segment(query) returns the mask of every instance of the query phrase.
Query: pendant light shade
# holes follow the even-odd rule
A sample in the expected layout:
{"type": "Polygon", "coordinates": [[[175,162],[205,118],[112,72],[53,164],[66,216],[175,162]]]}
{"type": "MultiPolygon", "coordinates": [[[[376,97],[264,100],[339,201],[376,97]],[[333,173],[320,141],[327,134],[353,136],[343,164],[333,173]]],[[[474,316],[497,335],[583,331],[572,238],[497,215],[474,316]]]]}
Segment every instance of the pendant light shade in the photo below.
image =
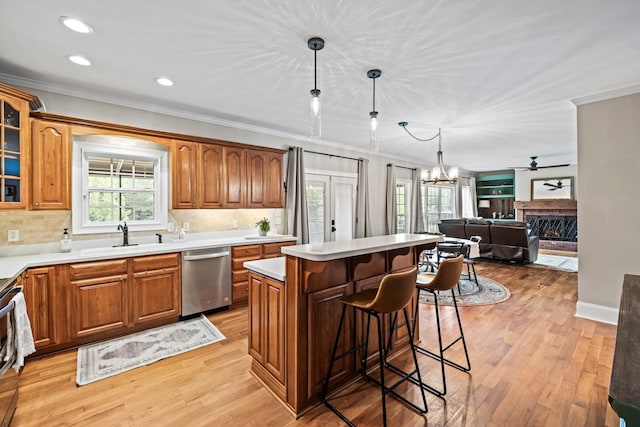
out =
{"type": "Polygon", "coordinates": [[[311,138],[321,138],[321,103],[320,96],[321,92],[317,87],[317,51],[323,49],[324,45],[324,40],[319,37],[313,37],[308,40],[308,47],[314,51],[314,87],[310,92],[311,96],[310,109],[310,134],[311,138]]]}
{"type": "Polygon", "coordinates": [[[379,145],[377,137],[378,119],[378,113],[375,107],[375,80],[382,75],[380,69],[372,69],[367,72],[367,76],[372,79],[373,83],[373,107],[371,112],[369,113],[370,117],[370,143],[371,147],[374,152],[379,152],[379,145]]]}

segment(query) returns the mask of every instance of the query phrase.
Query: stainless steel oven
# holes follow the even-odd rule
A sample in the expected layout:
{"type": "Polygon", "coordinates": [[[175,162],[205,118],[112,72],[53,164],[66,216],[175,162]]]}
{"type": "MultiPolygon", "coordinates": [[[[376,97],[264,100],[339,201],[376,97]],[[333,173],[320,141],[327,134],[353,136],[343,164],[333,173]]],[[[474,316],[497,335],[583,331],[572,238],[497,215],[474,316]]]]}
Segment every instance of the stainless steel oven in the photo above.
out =
{"type": "Polygon", "coordinates": [[[13,367],[16,359],[15,350],[8,354],[8,340],[13,338],[9,336],[7,315],[14,310],[15,304],[12,300],[16,293],[21,292],[23,288],[15,286],[15,280],[6,284],[4,288],[0,291],[0,426],[4,427],[9,425],[14,414],[16,408],[18,396],[18,374],[13,367]]]}

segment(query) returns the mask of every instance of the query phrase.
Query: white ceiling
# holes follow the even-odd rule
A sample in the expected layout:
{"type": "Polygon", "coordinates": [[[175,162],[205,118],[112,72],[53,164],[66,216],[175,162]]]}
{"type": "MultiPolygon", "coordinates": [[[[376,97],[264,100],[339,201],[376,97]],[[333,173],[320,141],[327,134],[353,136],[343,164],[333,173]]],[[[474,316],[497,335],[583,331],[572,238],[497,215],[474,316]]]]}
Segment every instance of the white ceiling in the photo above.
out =
{"type": "Polygon", "coordinates": [[[376,108],[379,112],[380,152],[430,164],[435,162],[436,144],[414,142],[396,123],[408,120],[410,130],[425,139],[443,127],[444,162],[479,171],[529,164],[528,156],[539,155],[538,164],[576,163],[576,110],[571,99],[640,84],[640,0],[486,0],[482,1],[412,0],[378,1],[366,0],[208,0],[172,1],[0,0],[0,80],[14,78],[44,83],[53,88],[71,88],[98,96],[118,97],[259,126],[300,136],[309,135],[309,90],[313,88],[313,53],[306,45],[311,35],[325,38],[325,48],[318,52],[318,87],[322,92],[322,140],[358,150],[368,150],[368,114],[372,107],[372,81],[365,76],[370,68],[380,68],[383,74],[376,82],[376,108]],[[63,15],[81,18],[94,28],[94,34],[82,35],[69,31],[57,21],[63,15]],[[94,63],[90,68],[73,65],[64,56],[81,53],[94,63]],[[172,88],[159,87],[154,81],[156,76],[168,76],[176,82],[172,88]]]}

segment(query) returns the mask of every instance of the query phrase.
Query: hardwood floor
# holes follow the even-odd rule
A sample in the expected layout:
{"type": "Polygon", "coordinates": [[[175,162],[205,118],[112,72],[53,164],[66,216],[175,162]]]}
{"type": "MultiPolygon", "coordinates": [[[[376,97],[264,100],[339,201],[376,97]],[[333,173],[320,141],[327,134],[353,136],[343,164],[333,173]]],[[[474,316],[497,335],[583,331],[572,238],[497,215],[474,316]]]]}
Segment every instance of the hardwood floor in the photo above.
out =
{"type": "MultiPolygon", "coordinates": [[[[502,283],[510,289],[512,297],[501,304],[460,308],[472,364],[471,375],[447,367],[448,394],[444,400],[428,394],[429,412],[422,417],[392,398],[387,399],[389,426],[618,426],[617,418],[606,401],[615,340],[615,327],[574,317],[577,294],[577,274],[544,269],[479,262],[477,272],[502,283]]],[[[77,425],[106,426],[169,425],[192,426],[315,426],[340,425],[339,419],[323,406],[318,406],[296,421],[249,372],[250,358],[247,353],[247,309],[241,308],[209,316],[226,337],[224,341],[81,387],[75,386],[76,350],[28,361],[20,377],[20,398],[12,426],[77,425]]],[[[369,383],[359,381],[336,396],[332,402],[358,425],[382,425],[379,390],[369,383]]],[[[432,349],[434,342],[433,306],[420,304],[421,340],[432,349]]],[[[423,377],[429,382],[438,382],[440,366],[433,360],[419,356],[423,377]]],[[[452,307],[443,307],[444,322],[450,325],[455,318],[452,307]]],[[[400,390],[417,399],[419,394],[415,386],[401,385],[400,390]]],[[[455,359],[462,355],[457,344],[448,355],[455,359]]],[[[411,359],[404,353],[396,363],[405,364],[411,359]]]]}

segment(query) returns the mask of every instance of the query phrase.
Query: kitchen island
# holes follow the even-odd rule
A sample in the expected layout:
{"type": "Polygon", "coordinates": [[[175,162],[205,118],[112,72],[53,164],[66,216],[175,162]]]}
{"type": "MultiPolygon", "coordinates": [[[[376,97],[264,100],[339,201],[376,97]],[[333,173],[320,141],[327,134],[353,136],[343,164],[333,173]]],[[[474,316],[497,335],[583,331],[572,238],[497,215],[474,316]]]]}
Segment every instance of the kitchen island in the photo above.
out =
{"type": "MultiPolygon", "coordinates": [[[[285,405],[296,418],[318,403],[336,334],[342,306],[339,298],[377,286],[386,273],[405,270],[416,265],[421,252],[434,247],[440,236],[417,234],[398,234],[334,242],[290,246],[282,248],[285,259],[273,260],[246,262],[245,266],[249,271],[249,352],[253,358],[251,370],[285,405]]],[[[338,352],[343,352],[353,346],[354,341],[362,342],[366,333],[366,318],[349,310],[345,323],[351,332],[343,333],[338,352]]],[[[347,384],[358,376],[356,353],[335,363],[329,386],[332,391],[347,384]]],[[[391,353],[403,350],[408,342],[407,332],[400,329],[393,334],[391,353]]],[[[373,364],[377,357],[377,340],[374,332],[370,337],[369,358],[373,364]]],[[[383,327],[389,335],[390,321],[387,315],[383,320],[383,327]]],[[[408,307],[412,316],[414,304],[410,303],[408,307]]]]}

